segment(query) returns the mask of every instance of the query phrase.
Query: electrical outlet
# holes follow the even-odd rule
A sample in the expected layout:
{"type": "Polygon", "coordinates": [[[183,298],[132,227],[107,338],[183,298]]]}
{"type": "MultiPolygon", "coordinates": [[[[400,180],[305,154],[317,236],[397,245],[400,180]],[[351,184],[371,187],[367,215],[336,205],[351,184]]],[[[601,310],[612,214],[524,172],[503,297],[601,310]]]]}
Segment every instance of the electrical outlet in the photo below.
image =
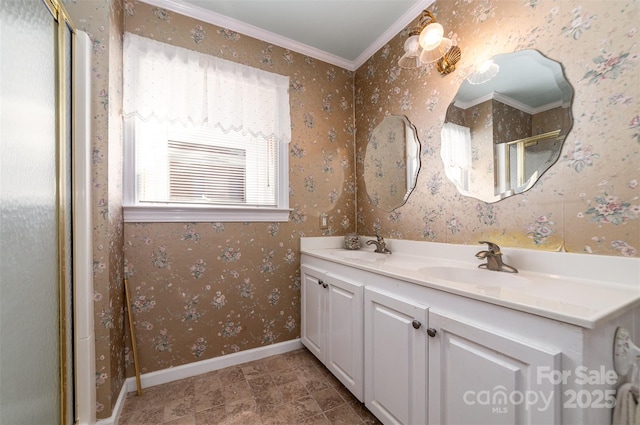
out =
{"type": "Polygon", "coordinates": [[[319,223],[320,229],[327,229],[328,227],[328,217],[326,213],[320,213],[319,219],[319,223]]]}

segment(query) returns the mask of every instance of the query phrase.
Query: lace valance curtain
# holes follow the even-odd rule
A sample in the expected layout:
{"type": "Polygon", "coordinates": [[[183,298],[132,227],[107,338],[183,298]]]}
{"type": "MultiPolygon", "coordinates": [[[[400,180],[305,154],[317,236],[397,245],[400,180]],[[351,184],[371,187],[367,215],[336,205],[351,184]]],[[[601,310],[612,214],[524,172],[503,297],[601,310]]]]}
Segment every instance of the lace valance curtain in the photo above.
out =
{"type": "Polygon", "coordinates": [[[441,156],[446,166],[453,167],[457,167],[466,170],[471,169],[471,136],[469,128],[452,123],[445,123],[441,131],[442,144],[441,145],[441,156]]]}
{"type": "Polygon", "coordinates": [[[143,121],[155,120],[162,123],[218,129],[226,133],[233,131],[269,140],[273,138],[287,144],[291,138],[291,125],[288,89],[289,77],[268,72],[129,33],[125,33],[124,40],[124,118],[135,117],[143,121]]]}

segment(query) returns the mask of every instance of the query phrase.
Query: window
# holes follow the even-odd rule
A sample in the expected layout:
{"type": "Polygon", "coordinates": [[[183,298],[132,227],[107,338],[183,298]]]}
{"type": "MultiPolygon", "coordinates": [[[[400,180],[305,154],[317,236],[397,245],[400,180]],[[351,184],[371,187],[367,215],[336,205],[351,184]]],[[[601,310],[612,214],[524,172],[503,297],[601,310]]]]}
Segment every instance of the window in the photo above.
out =
{"type": "Polygon", "coordinates": [[[202,203],[241,204],[247,203],[246,178],[246,161],[247,157],[245,149],[228,148],[220,146],[169,140],[168,147],[169,179],[168,198],[169,202],[189,202],[202,203]]]}
{"type": "Polygon", "coordinates": [[[288,147],[291,129],[289,111],[289,78],[134,35],[125,32],[124,55],[125,185],[124,219],[131,221],[287,221],[289,213],[288,202],[288,147]]]}

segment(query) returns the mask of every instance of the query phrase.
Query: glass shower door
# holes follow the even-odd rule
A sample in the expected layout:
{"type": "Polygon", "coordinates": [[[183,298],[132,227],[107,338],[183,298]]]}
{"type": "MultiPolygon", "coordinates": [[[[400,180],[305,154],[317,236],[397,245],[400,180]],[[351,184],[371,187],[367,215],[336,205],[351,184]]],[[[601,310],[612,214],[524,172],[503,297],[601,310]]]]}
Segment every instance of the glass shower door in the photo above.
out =
{"type": "Polygon", "coordinates": [[[65,208],[69,201],[59,199],[57,188],[58,123],[57,58],[57,24],[44,2],[36,0],[0,0],[0,424],[53,424],[61,421],[61,358],[68,358],[68,351],[60,341],[60,280],[67,280],[70,272],[65,266],[69,257],[68,234],[60,236],[59,231],[69,221],[63,212],[59,219],[58,211],[65,208]]]}

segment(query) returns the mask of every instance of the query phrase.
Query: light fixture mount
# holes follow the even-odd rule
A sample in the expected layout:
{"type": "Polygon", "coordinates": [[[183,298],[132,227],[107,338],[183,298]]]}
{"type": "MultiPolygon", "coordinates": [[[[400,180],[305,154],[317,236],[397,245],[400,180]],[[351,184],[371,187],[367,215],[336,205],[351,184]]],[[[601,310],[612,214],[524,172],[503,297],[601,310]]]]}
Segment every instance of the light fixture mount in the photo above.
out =
{"type": "Polygon", "coordinates": [[[453,45],[437,62],[437,69],[442,75],[446,75],[454,71],[456,63],[460,60],[461,56],[461,50],[457,45],[453,45]]]}

